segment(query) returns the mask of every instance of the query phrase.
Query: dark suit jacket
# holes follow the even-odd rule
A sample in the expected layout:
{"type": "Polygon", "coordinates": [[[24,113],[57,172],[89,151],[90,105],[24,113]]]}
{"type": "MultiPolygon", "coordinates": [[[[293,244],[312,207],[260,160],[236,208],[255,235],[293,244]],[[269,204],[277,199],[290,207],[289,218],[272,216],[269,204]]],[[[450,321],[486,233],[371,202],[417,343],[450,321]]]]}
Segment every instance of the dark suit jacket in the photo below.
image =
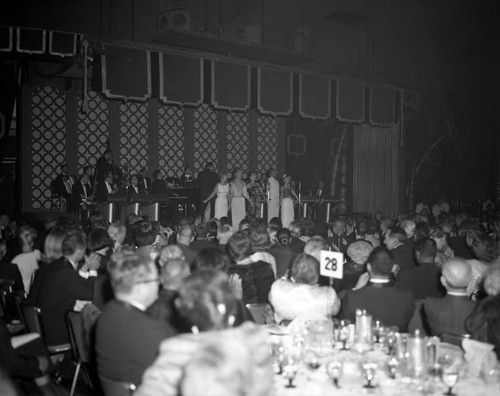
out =
{"type": "Polygon", "coordinates": [[[401,271],[415,267],[416,263],[414,259],[414,249],[412,243],[407,242],[402,244],[391,251],[395,259],[395,263],[399,265],[401,271]]]}
{"type": "Polygon", "coordinates": [[[466,296],[453,296],[448,294],[441,298],[429,298],[425,300],[422,313],[424,324],[430,334],[439,336],[444,333],[449,333],[458,335],[467,334],[464,324],[466,319],[475,307],[476,303],[472,301],[466,296]]]}
{"type": "Polygon", "coordinates": [[[106,173],[109,172],[114,172],[114,168],[112,164],[109,163],[106,159],[104,155],[97,160],[96,165],[94,176],[94,180],[98,182],[99,183],[103,181],[104,181],[106,173]]]}
{"type": "Polygon", "coordinates": [[[107,202],[108,198],[108,192],[107,187],[104,180],[103,182],[98,183],[96,187],[96,201],[99,202],[107,202]]]}
{"type": "Polygon", "coordinates": [[[200,172],[197,179],[197,183],[199,187],[200,191],[200,198],[202,201],[208,197],[213,191],[215,187],[219,180],[219,176],[213,171],[205,169],[200,172]]]}
{"type": "Polygon", "coordinates": [[[350,244],[355,241],[354,237],[355,236],[342,234],[338,235],[334,234],[333,236],[326,238],[326,243],[327,241],[328,245],[332,245],[332,244],[338,248],[345,255],[346,255],[347,249],[350,244]]]}
{"type": "Polygon", "coordinates": [[[396,282],[396,286],[404,290],[408,290],[412,292],[415,299],[423,300],[429,297],[443,297],[447,292],[440,282],[441,270],[433,263],[429,264],[423,264],[413,268],[408,269],[399,273],[396,282]]]}
{"type": "Polygon", "coordinates": [[[168,189],[165,180],[164,180],[157,179],[152,182],[149,192],[150,191],[151,194],[158,194],[165,195],[165,198],[168,194],[168,189]]]}
{"type": "Polygon", "coordinates": [[[0,279],[13,280],[14,282],[13,287],[13,291],[23,292],[24,290],[23,282],[21,274],[17,265],[7,262],[0,261],[0,279]]]}
{"type": "Polygon", "coordinates": [[[340,318],[350,320],[354,323],[356,309],[364,309],[372,316],[374,320],[381,320],[385,326],[399,326],[400,332],[407,332],[409,323],[413,315],[414,309],[414,299],[412,293],[389,285],[383,285],[370,283],[361,289],[355,291],[351,290],[346,293],[341,305],[340,318]]]}
{"type": "Polygon", "coordinates": [[[472,253],[469,247],[467,246],[465,237],[463,236],[457,236],[455,237],[450,237],[448,240],[448,245],[454,252],[455,257],[458,257],[466,259],[473,259],[475,258],[472,253]]]}
{"type": "Polygon", "coordinates": [[[275,258],[277,271],[276,278],[278,279],[285,275],[291,264],[297,255],[297,253],[293,251],[288,247],[285,247],[280,245],[274,245],[269,249],[269,253],[275,258]]]}
{"type": "Polygon", "coordinates": [[[146,313],[128,304],[113,299],[105,307],[97,321],[96,330],[96,346],[97,366],[99,375],[111,380],[131,382],[135,384],[140,384],[144,372],[153,362],[157,356],[161,341],[176,334],[166,323],[153,318],[146,313]]]}
{"type": "Polygon", "coordinates": [[[304,248],[306,243],[298,238],[294,237],[292,237],[288,246],[292,251],[298,254],[303,253],[304,248]]]}
{"type": "Polygon", "coordinates": [[[64,257],[48,265],[41,274],[40,284],[38,293],[35,303],[42,309],[42,318],[46,343],[50,345],[68,343],[70,338],[67,331],[65,314],[69,311],[72,310],[77,299],[91,301],[93,294],[93,284],[95,277],[90,277],[87,279],[82,278],[67,259],[64,257]]]}

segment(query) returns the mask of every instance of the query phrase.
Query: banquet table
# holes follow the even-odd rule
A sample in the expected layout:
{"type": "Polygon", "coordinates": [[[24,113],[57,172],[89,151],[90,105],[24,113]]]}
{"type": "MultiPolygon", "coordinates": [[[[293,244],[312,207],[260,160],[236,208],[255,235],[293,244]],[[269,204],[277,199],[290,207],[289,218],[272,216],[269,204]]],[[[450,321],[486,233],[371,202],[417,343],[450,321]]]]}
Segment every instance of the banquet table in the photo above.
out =
{"type": "MultiPolygon", "coordinates": [[[[327,356],[320,358],[320,367],[315,370],[309,369],[304,363],[298,365],[298,372],[294,381],[294,387],[287,387],[288,381],[283,375],[275,373],[274,390],[273,394],[277,396],[313,396],[328,395],[349,396],[369,394],[380,395],[402,395],[406,396],[421,395],[444,395],[448,390],[438,377],[426,375],[419,380],[411,379],[398,374],[395,379],[391,379],[385,367],[385,363],[390,357],[380,349],[375,348],[374,350],[363,354],[350,350],[346,351],[333,349],[327,356]],[[365,388],[359,365],[361,359],[376,362],[378,367],[373,388],[365,388]],[[336,387],[326,371],[327,363],[331,361],[341,361],[343,365],[343,372],[336,387]]],[[[471,395],[476,396],[500,396],[500,379],[496,370],[495,377],[486,379],[479,377],[469,378],[465,373],[453,388],[453,394],[459,396],[471,395]]],[[[458,356],[464,355],[461,348],[450,344],[440,343],[440,354],[450,354],[458,356]]],[[[462,372],[466,373],[465,365],[462,372]]]]}

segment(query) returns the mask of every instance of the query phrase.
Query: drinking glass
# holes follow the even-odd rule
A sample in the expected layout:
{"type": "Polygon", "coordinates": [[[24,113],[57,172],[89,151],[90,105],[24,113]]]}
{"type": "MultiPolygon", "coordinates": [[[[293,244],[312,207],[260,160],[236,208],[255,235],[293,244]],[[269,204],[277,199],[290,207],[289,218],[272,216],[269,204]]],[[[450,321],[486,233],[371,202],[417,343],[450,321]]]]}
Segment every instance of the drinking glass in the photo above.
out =
{"type": "Polygon", "coordinates": [[[288,354],[284,356],[282,368],[282,374],[284,378],[288,380],[287,384],[284,386],[287,388],[294,388],[296,387],[293,382],[297,374],[298,370],[298,360],[293,356],[288,354]]]}
{"type": "Polygon", "coordinates": [[[441,367],[441,379],[443,383],[448,389],[445,395],[452,396],[456,394],[453,392],[453,388],[458,381],[459,377],[460,364],[448,355],[446,355],[439,359],[441,367]]]}
{"type": "Polygon", "coordinates": [[[307,350],[304,355],[304,362],[307,368],[308,368],[312,371],[316,371],[321,365],[321,363],[318,356],[316,352],[312,350],[307,350]]]}
{"type": "Polygon", "coordinates": [[[327,367],[327,372],[330,377],[333,381],[334,385],[338,388],[340,388],[339,383],[338,383],[340,378],[342,374],[343,367],[343,363],[340,361],[336,360],[328,363],[326,369],[327,367]]]}
{"type": "Polygon", "coordinates": [[[363,386],[365,388],[372,389],[370,388],[375,388],[376,385],[372,384],[375,380],[376,373],[377,367],[378,367],[376,362],[370,361],[365,361],[361,363],[361,365],[363,377],[366,382],[363,386]]]}
{"type": "Polygon", "coordinates": [[[379,343],[380,339],[381,331],[383,327],[383,324],[381,320],[375,320],[372,328],[374,340],[375,343],[379,343]]]}
{"type": "Polygon", "coordinates": [[[392,356],[391,359],[386,362],[386,367],[390,378],[395,379],[399,373],[400,369],[400,364],[399,360],[396,357],[392,356]]]}
{"type": "Polygon", "coordinates": [[[385,340],[387,345],[388,354],[393,356],[397,341],[397,337],[396,335],[398,331],[397,327],[392,326],[387,328],[387,332],[385,340]]]}

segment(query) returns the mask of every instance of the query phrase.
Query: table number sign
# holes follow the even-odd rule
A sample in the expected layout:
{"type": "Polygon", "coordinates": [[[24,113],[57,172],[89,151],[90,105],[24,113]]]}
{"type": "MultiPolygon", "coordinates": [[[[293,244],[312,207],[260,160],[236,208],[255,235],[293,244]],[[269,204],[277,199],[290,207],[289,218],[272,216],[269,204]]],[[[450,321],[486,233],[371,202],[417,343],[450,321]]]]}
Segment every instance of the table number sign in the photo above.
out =
{"type": "Polygon", "coordinates": [[[344,257],[343,253],[331,251],[322,250],[320,258],[320,274],[327,277],[341,279],[343,278],[343,271],[344,257]]]}

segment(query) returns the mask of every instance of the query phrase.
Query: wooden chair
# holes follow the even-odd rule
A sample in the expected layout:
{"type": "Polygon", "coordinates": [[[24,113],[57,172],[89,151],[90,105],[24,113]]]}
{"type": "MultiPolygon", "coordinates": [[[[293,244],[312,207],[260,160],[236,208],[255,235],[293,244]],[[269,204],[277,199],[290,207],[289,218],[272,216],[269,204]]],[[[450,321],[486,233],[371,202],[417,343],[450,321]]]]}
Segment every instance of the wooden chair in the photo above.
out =
{"type": "Polygon", "coordinates": [[[268,303],[256,303],[254,304],[246,304],[246,307],[250,313],[254,321],[258,324],[266,324],[266,314],[269,307],[270,307],[268,303]]]}
{"type": "Polygon", "coordinates": [[[94,388],[93,382],[87,366],[90,361],[90,354],[89,347],[86,340],[82,320],[82,314],[79,312],[68,312],[66,319],[67,319],[67,323],[73,355],[76,365],[69,396],[73,396],[79,376],[80,370],[87,384],[92,388],[94,388]]]}

